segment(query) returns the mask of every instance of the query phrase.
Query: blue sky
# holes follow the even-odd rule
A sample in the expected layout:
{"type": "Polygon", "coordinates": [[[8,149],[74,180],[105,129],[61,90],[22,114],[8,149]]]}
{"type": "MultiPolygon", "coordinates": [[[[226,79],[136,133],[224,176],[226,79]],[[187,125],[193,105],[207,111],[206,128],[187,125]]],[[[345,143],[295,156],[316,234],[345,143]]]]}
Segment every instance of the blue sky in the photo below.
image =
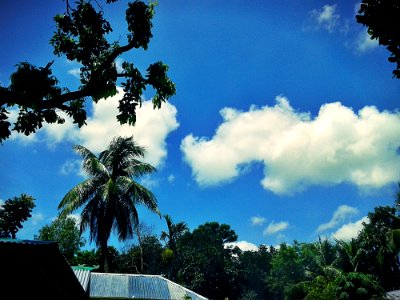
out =
{"type": "MultiPolygon", "coordinates": [[[[158,173],[140,180],[157,195],[161,212],[170,215],[175,222],[186,221],[191,229],[209,220],[229,224],[238,233],[242,248],[250,248],[260,244],[274,245],[295,240],[308,242],[315,241],[320,236],[348,239],[356,235],[367,215],[376,205],[393,205],[400,169],[399,145],[400,117],[398,110],[400,82],[392,78],[393,65],[387,62],[388,51],[369,39],[364,28],[355,22],[356,1],[190,1],[159,0],[154,21],[153,37],[147,51],[134,51],[121,57],[117,62],[133,61],[143,72],[150,63],[161,60],[170,66],[169,75],[176,85],[177,93],[161,110],[153,111],[147,101],[139,111],[136,127],[119,126],[115,119],[118,96],[93,106],[88,101],[88,125],[80,130],[69,121],[61,126],[45,126],[37,134],[27,137],[15,134],[0,147],[0,201],[25,193],[36,197],[36,207],[31,218],[16,237],[29,239],[57,215],[57,205],[70,188],[83,180],[79,158],[71,149],[74,144],[83,145],[95,152],[103,150],[115,135],[134,136],[137,142],[147,148],[146,160],[158,168],[158,173]]],[[[64,11],[65,2],[50,0],[36,2],[3,0],[0,4],[0,83],[6,86],[17,62],[26,61],[42,67],[55,58],[48,42],[55,28],[53,16],[64,11]]],[[[124,1],[113,5],[104,5],[114,30],[109,39],[125,40],[124,1]]],[[[53,64],[54,72],[63,84],[73,88],[79,84],[76,71],[80,66],[61,57],[53,64]]],[[[140,208],[140,218],[158,234],[166,228],[164,221],[140,208]]],[[[144,97],[150,100],[152,95],[150,90],[144,97]]]]}

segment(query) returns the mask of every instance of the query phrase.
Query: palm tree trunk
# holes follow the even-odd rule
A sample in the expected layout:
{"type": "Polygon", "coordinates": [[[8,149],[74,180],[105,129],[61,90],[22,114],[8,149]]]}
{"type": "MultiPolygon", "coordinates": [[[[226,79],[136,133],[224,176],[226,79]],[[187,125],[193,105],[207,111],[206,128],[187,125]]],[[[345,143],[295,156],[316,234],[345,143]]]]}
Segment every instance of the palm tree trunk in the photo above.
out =
{"type": "Polygon", "coordinates": [[[100,267],[103,271],[105,273],[109,273],[110,271],[109,267],[108,252],[108,248],[107,241],[106,241],[102,243],[100,247],[100,267]]]}
{"type": "Polygon", "coordinates": [[[138,239],[139,243],[140,257],[140,273],[143,274],[144,267],[143,252],[141,236],[140,231],[139,225],[136,226],[138,239]]]}

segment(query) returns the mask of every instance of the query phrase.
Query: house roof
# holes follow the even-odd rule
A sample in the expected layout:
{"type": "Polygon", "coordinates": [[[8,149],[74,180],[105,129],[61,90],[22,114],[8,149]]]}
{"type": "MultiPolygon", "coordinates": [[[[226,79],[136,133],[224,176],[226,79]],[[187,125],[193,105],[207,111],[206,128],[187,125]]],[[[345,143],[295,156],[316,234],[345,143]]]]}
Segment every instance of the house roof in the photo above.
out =
{"type": "MultiPolygon", "coordinates": [[[[166,300],[181,300],[188,296],[192,300],[206,300],[208,299],[194,292],[159,275],[120,274],[102,273],[97,273],[93,272],[90,274],[89,293],[90,298],[100,298],[105,299],[109,298],[128,299],[143,299],[166,300]]],[[[87,275],[82,275],[86,272],[90,272],[91,271],[80,270],[77,268],[73,268],[75,273],[83,286],[85,284],[83,278],[87,278],[87,275]]]]}
{"type": "Polygon", "coordinates": [[[398,299],[396,300],[400,299],[400,290],[396,290],[388,292],[387,291],[386,295],[388,299],[392,299],[394,300],[398,299]]]}
{"type": "Polygon", "coordinates": [[[87,292],[88,291],[91,273],[91,272],[94,268],[89,267],[73,266],[71,267],[74,273],[81,285],[85,292],[87,292]]]}
{"type": "Polygon", "coordinates": [[[59,299],[63,300],[72,299],[85,299],[85,293],[69,265],[60,251],[56,242],[49,242],[25,240],[5,239],[0,239],[0,264],[1,268],[0,277],[0,281],[2,285],[2,293],[6,295],[12,295],[13,299],[35,298],[40,299],[59,299]]]}

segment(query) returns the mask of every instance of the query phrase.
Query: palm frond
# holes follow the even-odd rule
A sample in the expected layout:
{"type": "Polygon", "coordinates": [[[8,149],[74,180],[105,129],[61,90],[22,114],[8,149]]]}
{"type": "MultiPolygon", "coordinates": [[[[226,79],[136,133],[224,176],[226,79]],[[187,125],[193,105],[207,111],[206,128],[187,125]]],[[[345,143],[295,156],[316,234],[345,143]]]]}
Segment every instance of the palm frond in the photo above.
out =
{"type": "Polygon", "coordinates": [[[160,214],[157,203],[157,200],[154,194],[149,190],[135,181],[131,178],[126,176],[122,176],[117,179],[118,184],[121,188],[123,193],[125,193],[131,200],[133,205],[140,204],[145,206],[152,211],[156,213],[160,216],[160,214]]]}
{"type": "Polygon", "coordinates": [[[89,237],[91,242],[94,241],[98,244],[99,244],[98,232],[99,227],[98,226],[98,218],[101,213],[102,215],[101,208],[101,198],[96,195],[96,196],[91,199],[83,209],[81,215],[81,229],[80,227],[81,232],[85,231],[88,227],[90,230],[90,235],[89,237]]]}
{"type": "Polygon", "coordinates": [[[83,160],[83,164],[82,165],[83,169],[89,176],[94,177],[109,177],[109,172],[107,168],[106,167],[96,155],[89,150],[83,146],[79,145],[77,145],[73,147],[76,152],[80,154],[83,160]]]}
{"type": "Polygon", "coordinates": [[[90,178],[82,182],[70,190],[64,197],[61,201],[58,207],[61,211],[60,215],[66,216],[82,206],[84,204],[95,194],[97,190],[97,186],[96,181],[90,178]]]}
{"type": "Polygon", "coordinates": [[[178,237],[182,235],[189,230],[189,228],[185,222],[180,222],[176,224],[175,225],[175,230],[176,232],[178,237]]]}
{"type": "Polygon", "coordinates": [[[162,231],[161,234],[160,239],[164,241],[167,239],[170,239],[170,237],[168,233],[164,231],[162,231]]]}
{"type": "Polygon", "coordinates": [[[100,153],[99,158],[108,168],[113,169],[117,169],[121,170],[126,169],[130,165],[132,160],[136,160],[136,158],[143,158],[145,153],[145,149],[135,144],[133,137],[118,137],[113,139],[108,148],[104,151],[100,153]]]}
{"type": "Polygon", "coordinates": [[[115,225],[119,240],[123,241],[124,240],[133,236],[133,230],[135,222],[136,221],[132,219],[130,215],[130,210],[125,204],[120,202],[122,201],[118,201],[116,211],[115,225]]]}
{"type": "Polygon", "coordinates": [[[124,169],[124,170],[128,176],[137,178],[146,175],[156,172],[157,170],[156,168],[149,164],[141,162],[135,159],[136,160],[131,160],[124,169]]]}

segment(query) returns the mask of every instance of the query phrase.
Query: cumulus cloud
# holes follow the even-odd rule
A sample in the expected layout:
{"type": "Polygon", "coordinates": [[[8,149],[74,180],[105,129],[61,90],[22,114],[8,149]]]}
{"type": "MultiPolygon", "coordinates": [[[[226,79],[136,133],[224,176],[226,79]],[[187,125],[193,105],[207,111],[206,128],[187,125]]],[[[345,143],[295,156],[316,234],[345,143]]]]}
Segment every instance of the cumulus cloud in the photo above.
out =
{"type": "Polygon", "coordinates": [[[266,219],[263,217],[258,216],[254,216],[252,217],[251,218],[251,224],[255,226],[261,226],[265,223],[266,219]]]}
{"type": "Polygon", "coordinates": [[[264,231],[263,233],[265,236],[272,235],[285,230],[289,227],[289,223],[284,221],[275,223],[273,220],[267,227],[264,231]]]}
{"type": "MultiPolygon", "coordinates": [[[[118,114],[118,102],[121,97],[122,89],[118,89],[118,94],[105,100],[100,100],[97,104],[93,103],[93,110],[91,115],[87,119],[87,125],[79,129],[67,115],[61,114],[65,119],[65,123],[61,125],[57,124],[44,124],[41,132],[41,138],[45,139],[49,147],[56,147],[61,141],[66,141],[82,145],[94,152],[99,152],[105,149],[114,137],[119,136],[123,136],[128,137],[133,135],[136,142],[141,146],[145,147],[146,151],[145,161],[157,167],[162,164],[167,155],[166,144],[166,139],[169,133],[177,129],[179,125],[176,118],[177,110],[175,106],[169,103],[164,103],[161,109],[153,109],[153,105],[151,101],[143,101],[142,107],[137,108],[137,121],[135,126],[126,125],[120,125],[116,118],[118,114]]],[[[12,133],[11,139],[17,139],[24,143],[30,143],[38,141],[37,135],[32,133],[29,137],[19,134],[12,133]]],[[[61,172],[67,172],[74,166],[76,166],[75,162],[71,161],[62,166],[61,172]]],[[[18,112],[11,112],[15,120],[18,112]]]]}
{"type": "Polygon", "coordinates": [[[346,205],[342,205],[337,208],[337,209],[333,214],[333,215],[330,221],[324,224],[322,224],[318,227],[317,232],[322,232],[336,227],[347,220],[351,217],[359,213],[359,212],[356,208],[346,205]]]}
{"type": "Polygon", "coordinates": [[[223,121],[211,139],[204,137],[196,137],[192,134],[185,137],[180,144],[186,162],[192,169],[192,175],[199,185],[205,187],[229,182],[241,175],[247,167],[254,163],[262,163],[264,167],[264,177],[261,181],[262,187],[277,194],[292,194],[313,185],[320,185],[350,183],[362,188],[380,188],[399,179],[397,171],[400,167],[400,158],[397,151],[400,145],[398,138],[400,131],[400,116],[399,112],[379,111],[373,106],[367,106],[356,112],[338,102],[323,104],[314,119],[310,114],[296,111],[292,108],[287,98],[278,95],[275,106],[253,107],[244,112],[226,107],[220,111],[223,121]]]}
{"type": "Polygon", "coordinates": [[[356,40],[356,50],[360,53],[364,53],[369,51],[379,46],[379,44],[377,40],[375,39],[371,39],[371,37],[367,31],[368,30],[363,30],[358,36],[356,40]]]}
{"type": "Polygon", "coordinates": [[[332,234],[332,237],[338,240],[350,241],[352,238],[356,238],[363,227],[363,223],[368,224],[370,220],[367,216],[366,216],[361,219],[353,223],[344,224],[344,225],[339,228],[336,232],[332,234]]]}
{"type": "Polygon", "coordinates": [[[225,247],[232,248],[236,247],[236,246],[242,250],[243,251],[258,251],[258,246],[255,245],[255,244],[245,241],[239,241],[235,242],[227,243],[226,242],[225,247]]]}
{"type": "Polygon", "coordinates": [[[82,144],[93,151],[99,152],[106,148],[114,136],[133,136],[136,142],[147,149],[145,160],[155,166],[159,166],[163,161],[167,155],[166,144],[166,138],[170,132],[175,130],[179,125],[176,119],[177,110],[171,103],[164,103],[160,110],[154,110],[153,105],[151,101],[144,101],[142,107],[137,109],[137,121],[134,127],[126,124],[121,126],[116,119],[118,102],[122,95],[117,95],[106,100],[100,100],[94,107],[92,117],[88,118],[87,125],[81,128],[79,138],[82,144]]]}

